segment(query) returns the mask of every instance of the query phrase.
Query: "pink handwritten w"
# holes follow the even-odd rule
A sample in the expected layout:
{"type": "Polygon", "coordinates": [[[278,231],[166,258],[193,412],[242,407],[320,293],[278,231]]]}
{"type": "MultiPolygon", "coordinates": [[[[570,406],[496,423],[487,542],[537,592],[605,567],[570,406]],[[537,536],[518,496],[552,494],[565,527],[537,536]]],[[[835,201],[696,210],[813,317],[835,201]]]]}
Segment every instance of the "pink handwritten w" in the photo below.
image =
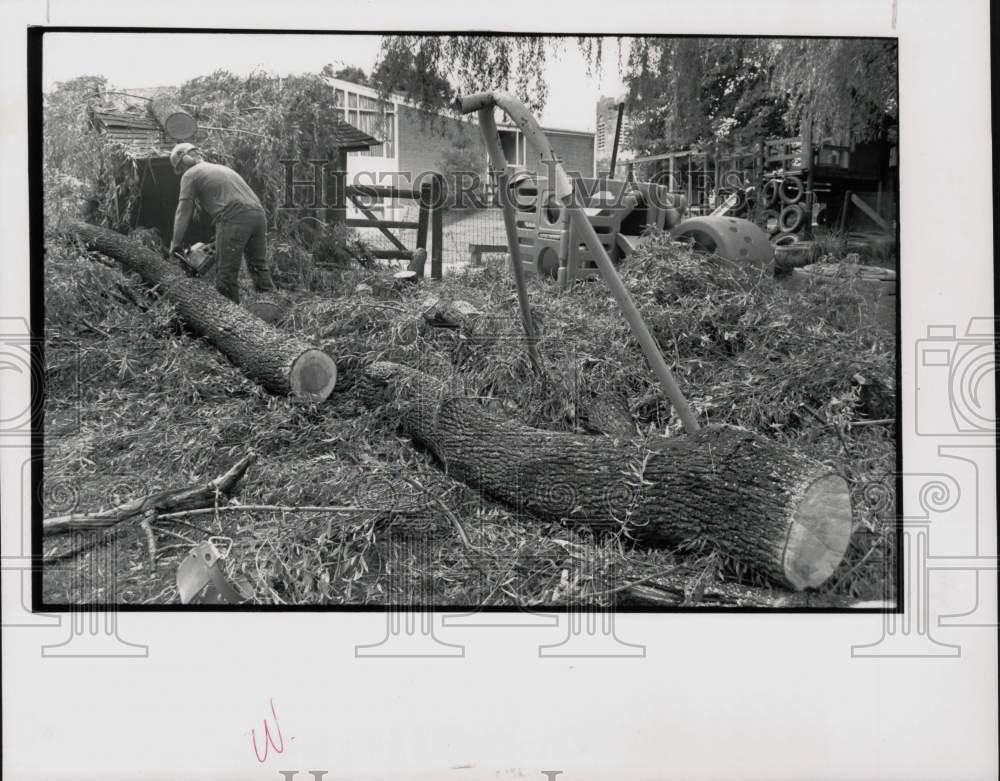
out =
{"type": "Polygon", "coordinates": [[[264,741],[263,754],[259,749],[255,730],[251,729],[251,734],[253,749],[256,757],[259,763],[263,763],[267,760],[270,749],[279,754],[284,751],[284,741],[283,737],[274,706],[273,699],[269,699],[270,706],[274,722],[274,728],[277,734],[278,742],[276,743],[272,734],[269,723],[266,719],[263,722],[264,741]]]}

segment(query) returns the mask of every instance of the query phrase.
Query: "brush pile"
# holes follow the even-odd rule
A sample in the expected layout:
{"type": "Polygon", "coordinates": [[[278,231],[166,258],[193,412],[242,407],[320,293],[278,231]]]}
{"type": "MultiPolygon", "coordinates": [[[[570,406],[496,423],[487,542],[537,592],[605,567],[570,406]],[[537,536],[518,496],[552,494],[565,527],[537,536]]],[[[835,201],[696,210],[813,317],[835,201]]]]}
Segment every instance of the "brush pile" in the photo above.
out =
{"type": "MultiPolygon", "coordinates": [[[[796,595],[753,583],[714,550],[647,550],[628,537],[524,517],[444,475],[431,457],[397,433],[406,402],[394,398],[373,409],[362,391],[363,368],[378,360],[399,363],[457,383],[489,407],[537,428],[649,443],[684,435],[610,294],[601,282],[580,283],[573,291],[558,291],[540,279],[529,287],[544,373],[536,376],[528,359],[512,280],[499,259],[435,284],[400,288],[386,271],[346,267],[324,277],[322,289],[289,292],[292,303],[281,328],[323,346],[341,371],[334,394],[319,406],[269,395],[209,347],[181,330],[171,306],[78,247],[51,242],[46,261],[46,516],[112,507],[140,493],[195,483],[222,472],[249,452],[258,455],[235,502],[269,509],[227,507],[157,525],[158,555],[150,563],[142,531],[127,528],[114,540],[118,599],[131,604],[176,602],[173,574],[190,547],[212,535],[233,540],[226,573],[249,584],[256,602],[273,604],[522,605],[567,604],[783,605],[839,605],[854,599],[892,599],[895,438],[895,335],[880,327],[869,298],[849,282],[787,290],[759,270],[729,269],[657,235],[620,268],[622,276],[701,422],[733,424],[794,447],[833,467],[852,487],[856,530],[843,564],[817,593],[796,595]],[[426,313],[460,300],[472,315],[457,327],[438,327],[426,313]]],[[[45,597],[51,602],[90,600],[101,584],[86,581],[88,554],[45,573],[45,597]]]]}

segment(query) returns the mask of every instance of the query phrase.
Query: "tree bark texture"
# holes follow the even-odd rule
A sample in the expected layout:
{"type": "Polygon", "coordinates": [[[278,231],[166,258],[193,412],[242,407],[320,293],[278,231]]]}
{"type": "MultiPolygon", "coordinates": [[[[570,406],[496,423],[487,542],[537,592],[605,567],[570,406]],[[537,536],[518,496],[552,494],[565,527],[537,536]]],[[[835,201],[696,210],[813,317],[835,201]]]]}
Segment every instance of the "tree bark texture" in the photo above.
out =
{"type": "Polygon", "coordinates": [[[406,434],[430,450],[447,473],[503,503],[545,519],[562,520],[599,528],[624,528],[640,543],[653,546],[709,546],[752,573],[797,590],[820,585],[836,568],[845,553],[852,525],[848,484],[828,468],[802,454],[741,428],[712,426],[651,445],[616,444],[608,438],[535,429],[484,408],[478,401],[450,392],[440,380],[404,366],[382,362],[367,367],[365,394],[387,386],[403,401],[403,426],[406,434]]]}
{"type": "Polygon", "coordinates": [[[323,401],[332,392],[336,379],[336,365],[332,358],[304,341],[281,332],[221,295],[209,284],[187,276],[180,269],[127,237],[110,230],[74,220],[68,227],[68,233],[75,236],[87,246],[119,261],[127,269],[139,274],[146,283],[175,304],[179,316],[190,329],[218,349],[250,378],[275,394],[296,396],[315,401],[323,401]]]}

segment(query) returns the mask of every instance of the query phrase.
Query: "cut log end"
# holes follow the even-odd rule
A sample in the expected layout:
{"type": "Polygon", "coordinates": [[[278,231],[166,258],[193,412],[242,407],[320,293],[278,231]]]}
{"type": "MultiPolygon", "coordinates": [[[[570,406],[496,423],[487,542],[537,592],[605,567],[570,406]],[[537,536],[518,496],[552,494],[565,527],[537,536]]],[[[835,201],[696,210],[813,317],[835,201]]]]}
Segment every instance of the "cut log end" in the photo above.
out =
{"type": "Polygon", "coordinates": [[[197,123],[190,115],[183,113],[176,113],[169,116],[165,121],[164,128],[168,136],[175,140],[186,141],[194,137],[197,131],[197,123]]]}
{"type": "Polygon", "coordinates": [[[784,573],[787,583],[797,590],[817,587],[827,580],[840,564],[849,544],[852,526],[852,511],[848,482],[838,475],[828,474],[813,481],[808,487],[793,514],[782,559],[784,573]]]}
{"type": "Polygon", "coordinates": [[[245,306],[247,310],[265,322],[271,324],[275,324],[281,321],[285,315],[285,310],[279,302],[266,299],[261,299],[247,303],[245,306]]]}
{"type": "Polygon", "coordinates": [[[292,364],[289,374],[289,380],[293,395],[297,397],[312,401],[325,401],[332,392],[336,383],[337,375],[337,367],[333,359],[323,351],[316,349],[309,349],[298,356],[292,364]]]}
{"type": "Polygon", "coordinates": [[[149,105],[149,111],[157,121],[170,139],[177,141],[189,141],[197,134],[198,126],[193,116],[183,109],[171,96],[160,96],[153,99],[149,105]]]}

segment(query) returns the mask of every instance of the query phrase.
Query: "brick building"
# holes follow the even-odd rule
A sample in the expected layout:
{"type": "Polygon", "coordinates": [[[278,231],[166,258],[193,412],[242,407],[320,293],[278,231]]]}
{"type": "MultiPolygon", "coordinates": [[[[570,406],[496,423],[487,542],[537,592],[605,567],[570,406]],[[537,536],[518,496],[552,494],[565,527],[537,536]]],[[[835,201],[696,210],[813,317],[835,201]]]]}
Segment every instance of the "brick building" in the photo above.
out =
{"type": "MultiPolygon", "coordinates": [[[[488,160],[478,125],[473,117],[458,118],[453,116],[429,114],[418,109],[401,96],[394,95],[388,100],[382,101],[374,88],[328,77],[335,105],[344,109],[343,118],[352,125],[382,140],[381,145],[365,152],[352,153],[348,157],[348,175],[360,183],[370,183],[373,177],[383,176],[382,183],[389,183],[388,174],[406,174],[402,181],[426,171],[442,172],[446,153],[462,147],[479,163],[476,172],[486,180],[488,172],[488,160]]],[[[590,132],[551,128],[543,128],[555,153],[561,158],[567,170],[588,177],[595,175],[594,134],[590,132]]],[[[502,116],[498,112],[498,129],[502,147],[509,163],[522,165],[544,173],[538,154],[531,150],[520,130],[511,124],[501,122],[502,116]]]]}

